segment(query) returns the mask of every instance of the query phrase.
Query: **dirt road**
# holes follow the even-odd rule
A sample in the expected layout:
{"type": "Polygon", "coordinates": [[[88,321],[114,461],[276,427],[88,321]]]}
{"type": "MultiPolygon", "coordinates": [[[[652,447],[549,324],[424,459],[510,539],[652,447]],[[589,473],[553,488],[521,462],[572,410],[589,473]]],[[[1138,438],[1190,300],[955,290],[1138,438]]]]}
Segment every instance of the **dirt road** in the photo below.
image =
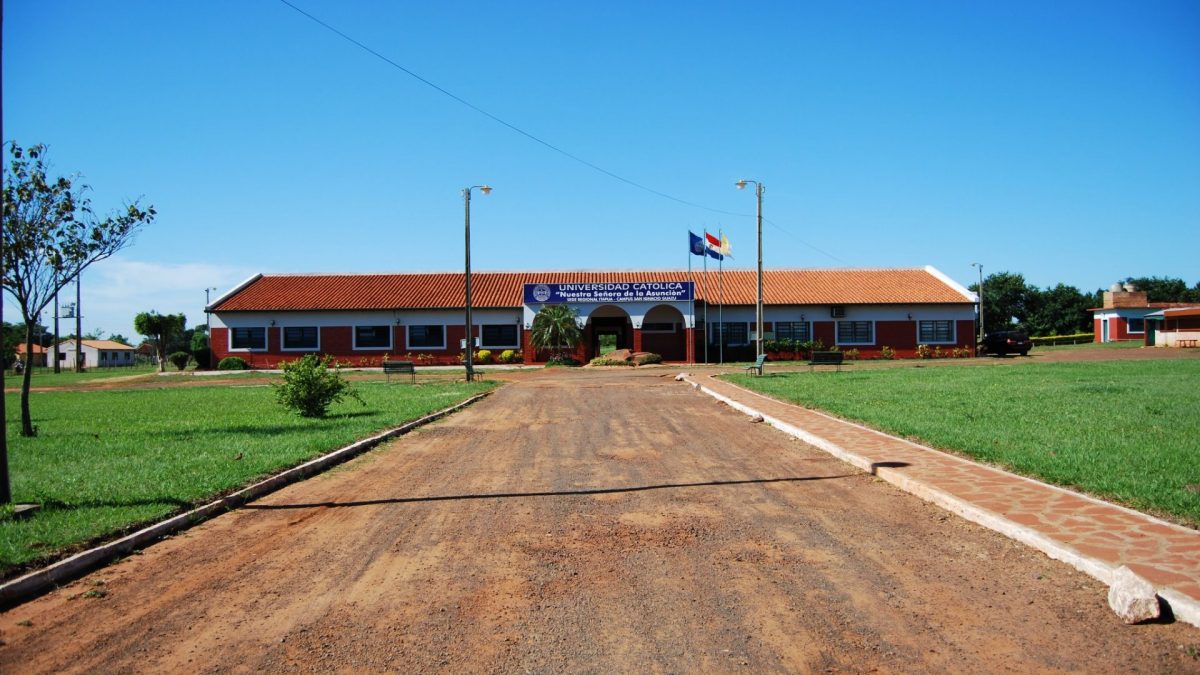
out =
{"type": "Polygon", "coordinates": [[[1061,564],[919,501],[711,400],[657,372],[561,372],[521,378],[478,405],[318,478],[290,487],[0,616],[0,672],[249,672],[253,671],[548,672],[997,671],[1200,672],[1200,632],[1181,624],[1125,627],[1105,608],[1105,588],[1061,564]]]}

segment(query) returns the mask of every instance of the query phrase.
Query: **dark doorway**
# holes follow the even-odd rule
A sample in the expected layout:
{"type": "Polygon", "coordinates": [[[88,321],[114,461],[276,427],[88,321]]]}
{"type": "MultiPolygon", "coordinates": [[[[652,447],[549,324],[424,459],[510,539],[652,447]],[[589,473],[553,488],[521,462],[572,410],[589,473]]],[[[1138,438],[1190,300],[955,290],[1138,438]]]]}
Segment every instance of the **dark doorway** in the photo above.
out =
{"type": "Polygon", "coordinates": [[[633,349],[632,332],[630,322],[627,317],[594,317],[591,319],[592,327],[590,341],[589,358],[595,358],[601,354],[602,346],[605,350],[618,349],[633,349]]]}

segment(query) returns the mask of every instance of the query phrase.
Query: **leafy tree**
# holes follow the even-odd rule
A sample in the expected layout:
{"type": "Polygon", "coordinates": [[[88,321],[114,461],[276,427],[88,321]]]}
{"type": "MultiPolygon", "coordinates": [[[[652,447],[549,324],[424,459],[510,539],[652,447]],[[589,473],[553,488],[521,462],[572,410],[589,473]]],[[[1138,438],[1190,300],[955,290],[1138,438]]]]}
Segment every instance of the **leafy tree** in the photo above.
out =
{"type": "Polygon", "coordinates": [[[1137,290],[1146,292],[1148,302],[1200,302],[1200,282],[1193,288],[1189,288],[1183,279],[1163,277],[1128,277],[1125,282],[1135,286],[1137,290]]]}
{"type": "Polygon", "coordinates": [[[129,346],[133,346],[130,340],[121,334],[116,334],[114,333],[109,335],[107,339],[111,341],[116,342],[123,345],[129,346]]]}
{"type": "MultiPolygon", "coordinates": [[[[32,352],[33,330],[46,306],[58,292],[90,265],[111,256],[129,245],[137,231],[154,219],[156,212],[152,206],[142,210],[135,201],[103,219],[94,215],[88,195],[90,188],[73,177],[48,178],[44,145],[35,145],[23,150],[17,143],[8,143],[8,149],[12,157],[3,182],[3,216],[2,285],[17,302],[26,326],[26,350],[32,352]]],[[[29,393],[32,369],[26,369],[22,380],[21,397],[22,436],[36,436],[29,410],[29,393]]]]}
{"type": "Polygon", "coordinates": [[[1025,327],[1029,334],[1036,336],[1055,335],[1065,335],[1089,331],[1092,323],[1092,314],[1088,310],[1096,305],[1092,304],[1093,296],[1084,294],[1075,287],[1061,284],[1041,292],[1036,288],[1029,288],[1026,301],[1027,316],[1025,327]]]}
{"type": "Polygon", "coordinates": [[[186,317],[182,313],[174,315],[161,315],[153,310],[140,313],[134,317],[134,326],[138,333],[144,335],[154,344],[161,372],[165,372],[168,350],[174,336],[183,331],[186,325],[186,317]]]}
{"type": "Polygon", "coordinates": [[[281,382],[273,383],[277,401],[286,407],[295,411],[302,417],[324,417],[330,405],[339,402],[346,397],[352,398],[365,405],[361,397],[340,374],[337,369],[330,370],[329,366],[333,361],[332,357],[321,358],[314,354],[308,354],[294,362],[282,364],[283,378],[281,382]]]}
{"type": "Polygon", "coordinates": [[[200,325],[195,328],[190,336],[189,341],[190,351],[194,353],[200,350],[209,348],[209,343],[206,326],[200,325]]]}
{"type": "MultiPolygon", "coordinates": [[[[1025,323],[1028,315],[1028,302],[1031,288],[1025,282],[1023,275],[1006,272],[1000,272],[987,276],[984,281],[983,298],[985,333],[1011,329],[1014,317],[1020,325],[1025,323]]],[[[978,284],[971,284],[970,290],[978,292],[978,284]]]]}
{"type": "Polygon", "coordinates": [[[530,335],[532,344],[539,349],[554,349],[557,356],[564,356],[566,350],[576,347],[580,342],[582,335],[578,325],[576,312],[566,304],[556,304],[543,306],[534,317],[530,335]]]}
{"type": "Polygon", "coordinates": [[[199,368],[212,368],[212,353],[209,344],[209,338],[207,332],[207,326],[201,325],[195,328],[190,339],[190,350],[197,363],[199,368]]]}

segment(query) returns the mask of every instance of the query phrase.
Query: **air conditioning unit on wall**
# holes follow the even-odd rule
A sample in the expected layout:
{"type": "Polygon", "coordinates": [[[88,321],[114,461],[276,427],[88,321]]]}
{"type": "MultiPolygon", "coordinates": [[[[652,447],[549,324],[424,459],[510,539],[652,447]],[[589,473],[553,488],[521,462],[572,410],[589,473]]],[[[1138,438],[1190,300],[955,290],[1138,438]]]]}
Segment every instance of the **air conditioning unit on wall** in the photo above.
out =
{"type": "Polygon", "coordinates": [[[845,307],[841,305],[835,305],[830,307],[831,317],[834,318],[844,318],[846,315],[845,311],[845,307]]]}

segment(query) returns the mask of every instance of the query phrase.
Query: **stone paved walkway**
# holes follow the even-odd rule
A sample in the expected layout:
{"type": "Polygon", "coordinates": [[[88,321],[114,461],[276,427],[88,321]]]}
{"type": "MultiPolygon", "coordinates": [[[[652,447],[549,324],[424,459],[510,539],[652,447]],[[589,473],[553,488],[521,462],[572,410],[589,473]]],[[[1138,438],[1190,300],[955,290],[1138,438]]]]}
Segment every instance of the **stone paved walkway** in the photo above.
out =
{"type": "Polygon", "coordinates": [[[766,422],[922,498],[1040,550],[1108,584],[1117,568],[1124,565],[1155,585],[1161,598],[1167,601],[1177,619],[1200,627],[1200,533],[1123,507],[941,452],[815,411],[783,403],[715,378],[712,374],[688,375],[688,379],[707,393],[748,414],[761,414],[766,422]]]}

